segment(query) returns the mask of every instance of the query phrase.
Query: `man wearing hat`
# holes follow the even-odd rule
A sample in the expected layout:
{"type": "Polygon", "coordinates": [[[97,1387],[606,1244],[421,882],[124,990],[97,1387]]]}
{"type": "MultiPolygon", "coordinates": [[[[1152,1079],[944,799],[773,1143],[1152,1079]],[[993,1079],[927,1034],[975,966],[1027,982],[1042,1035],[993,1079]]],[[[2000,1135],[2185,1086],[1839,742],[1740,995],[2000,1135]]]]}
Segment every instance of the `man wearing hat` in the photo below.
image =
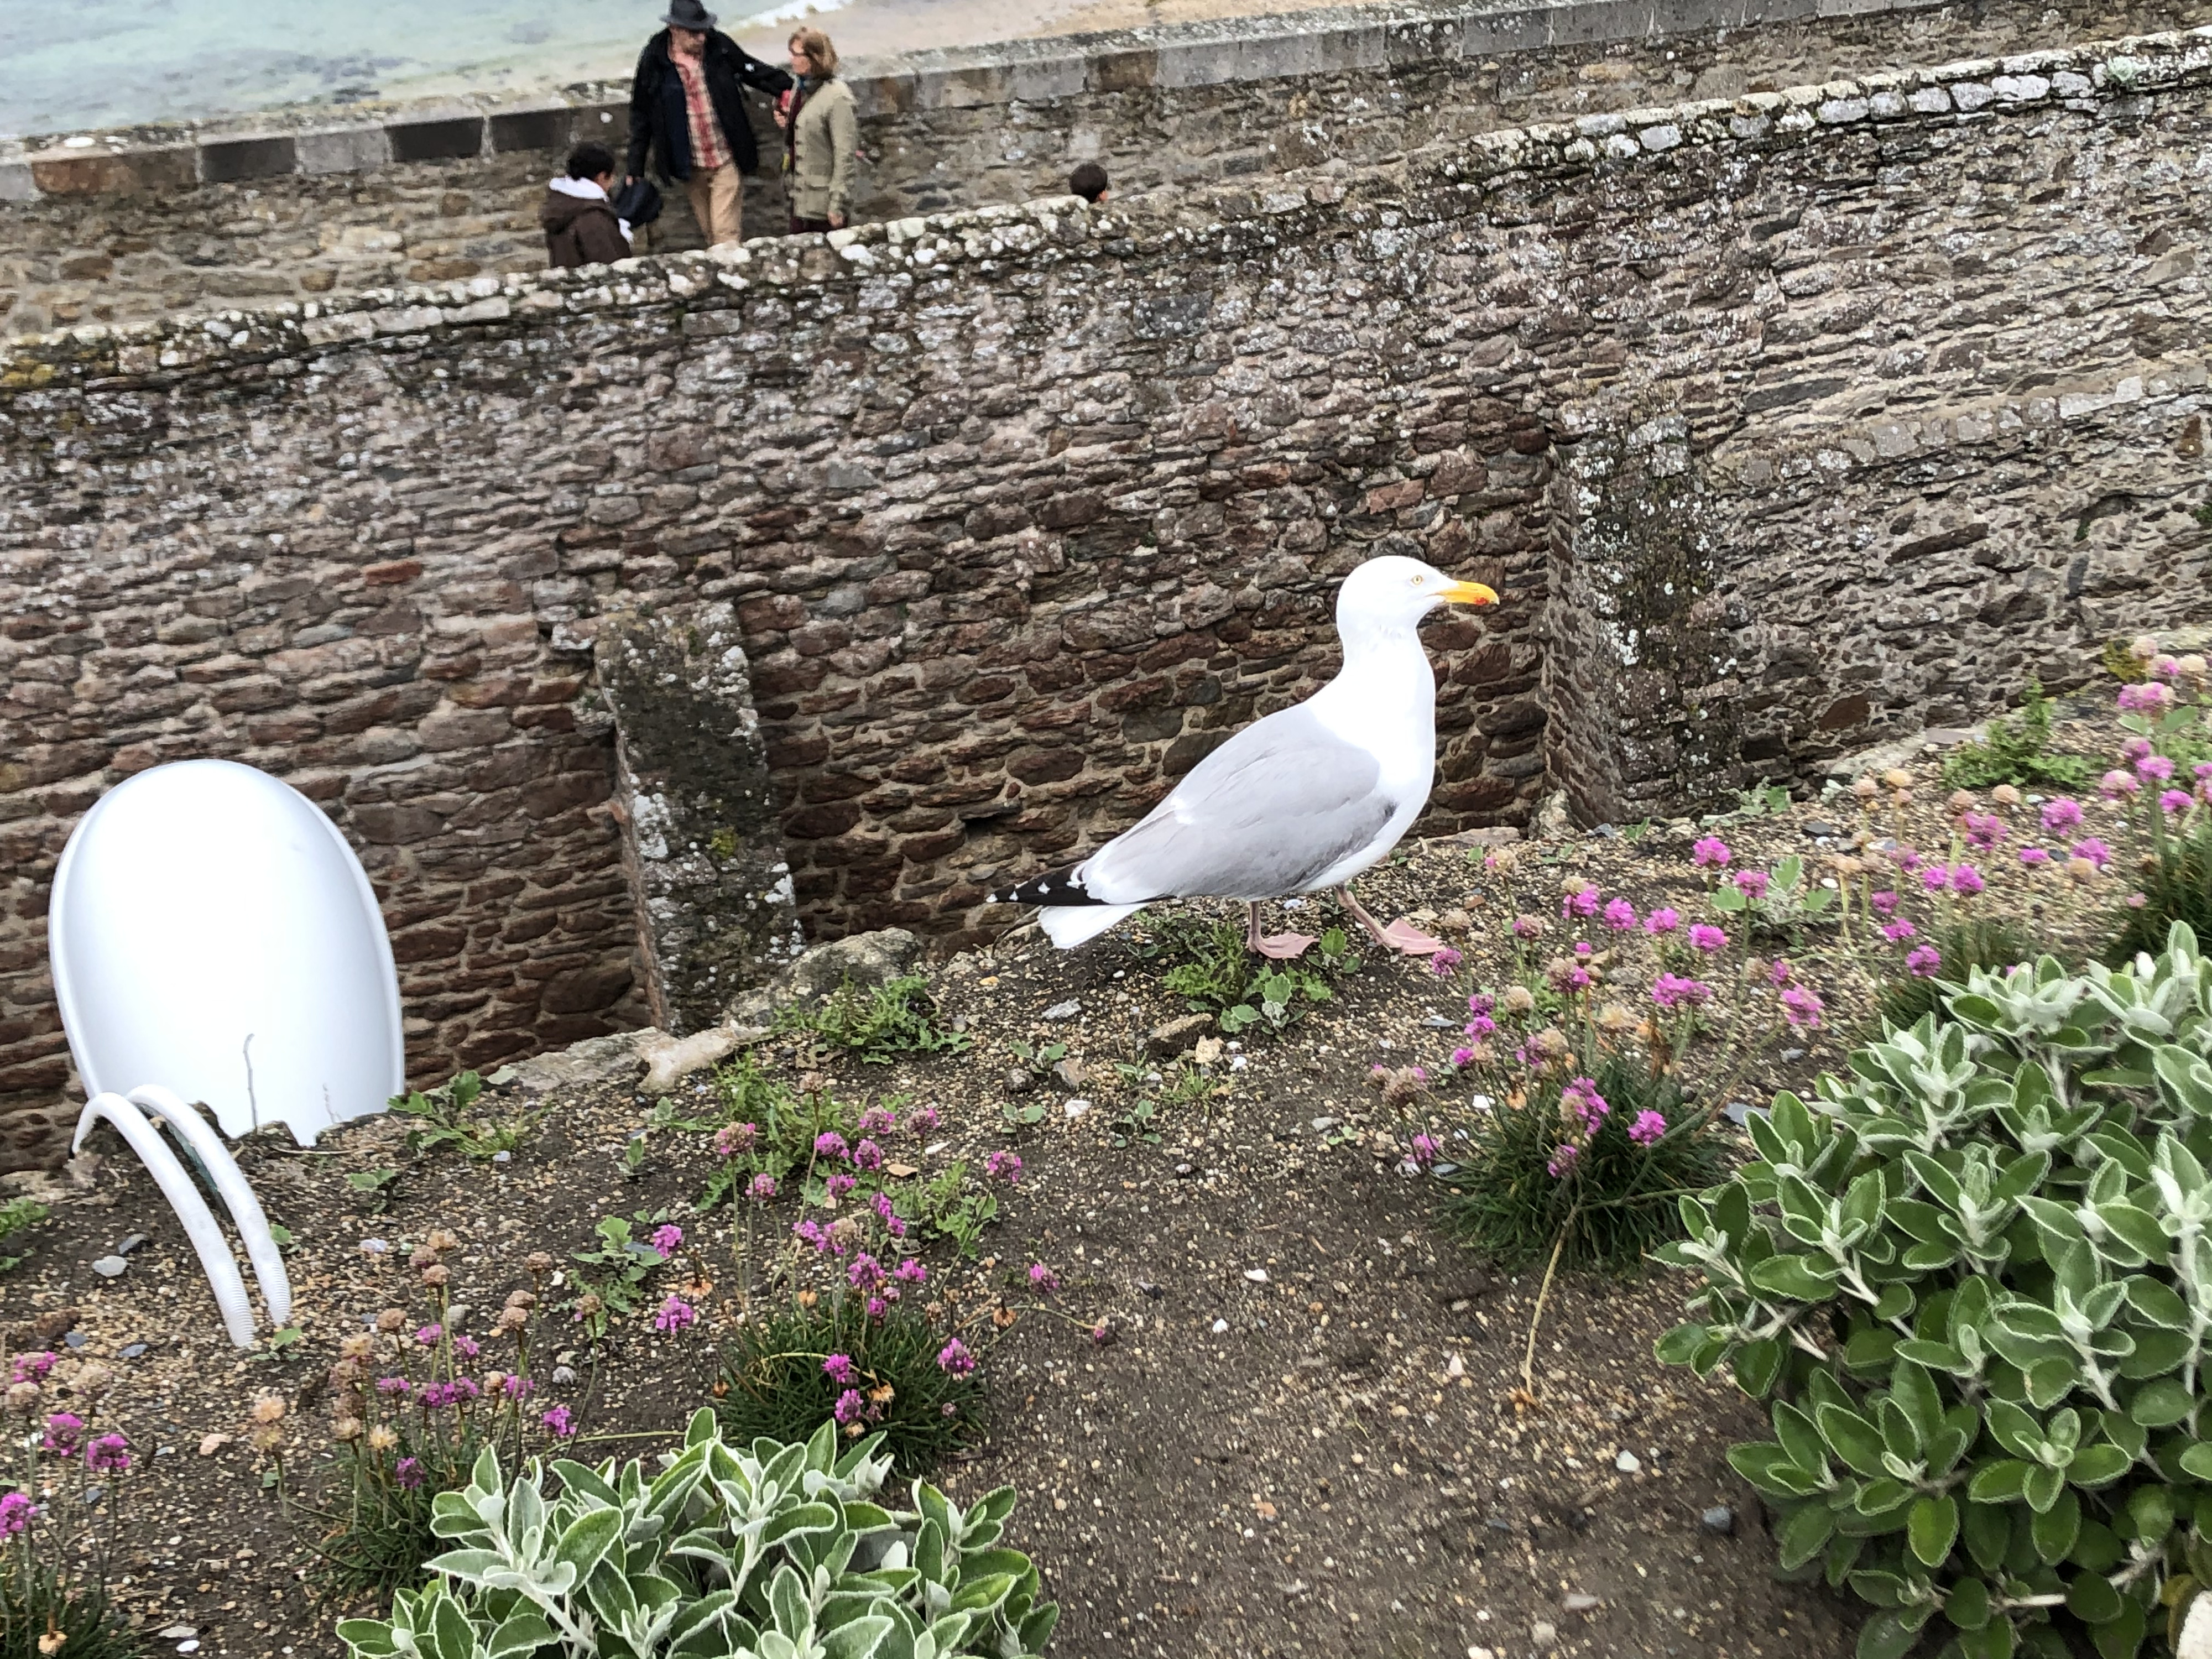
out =
{"type": "Polygon", "coordinates": [[[697,0],[673,0],[662,31],[650,40],[641,53],[631,95],[628,175],[633,179],[645,172],[650,158],[664,178],[683,183],[702,234],[711,246],[740,240],[744,175],[756,171],[759,157],[754,131],[741,95],[741,85],[773,95],[793,85],[788,72],[755,58],[714,27],[717,19],[697,0]]]}

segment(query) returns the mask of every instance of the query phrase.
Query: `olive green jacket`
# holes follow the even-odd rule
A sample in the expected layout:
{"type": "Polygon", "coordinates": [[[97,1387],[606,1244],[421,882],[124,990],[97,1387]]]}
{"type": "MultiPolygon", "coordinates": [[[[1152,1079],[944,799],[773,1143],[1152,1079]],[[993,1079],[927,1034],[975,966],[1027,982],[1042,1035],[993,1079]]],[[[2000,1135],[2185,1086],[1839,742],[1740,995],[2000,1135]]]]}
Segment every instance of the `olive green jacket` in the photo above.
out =
{"type": "Polygon", "coordinates": [[[801,103],[792,135],[789,185],[792,216],[803,219],[824,219],[835,216],[848,216],[854,178],[859,124],[853,94],[843,80],[832,78],[813,88],[801,103]]]}

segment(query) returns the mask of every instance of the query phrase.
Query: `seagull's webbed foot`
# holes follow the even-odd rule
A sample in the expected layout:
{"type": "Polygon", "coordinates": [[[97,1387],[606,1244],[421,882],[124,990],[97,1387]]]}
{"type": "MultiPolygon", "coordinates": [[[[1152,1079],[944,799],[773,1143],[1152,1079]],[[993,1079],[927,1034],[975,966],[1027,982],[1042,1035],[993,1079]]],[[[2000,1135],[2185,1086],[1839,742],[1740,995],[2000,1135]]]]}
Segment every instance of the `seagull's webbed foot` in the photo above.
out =
{"type": "Polygon", "coordinates": [[[1384,927],[1357,900],[1347,884],[1337,890],[1341,902],[1376,942],[1385,948],[1404,955],[1425,957],[1449,948],[1445,942],[1418,929],[1410,921],[1401,919],[1384,927]]]}
{"type": "Polygon", "coordinates": [[[1292,932],[1263,936],[1260,931],[1260,905],[1256,902],[1248,902],[1247,948],[1267,958],[1279,960],[1296,959],[1317,942],[1315,937],[1292,932]]]}

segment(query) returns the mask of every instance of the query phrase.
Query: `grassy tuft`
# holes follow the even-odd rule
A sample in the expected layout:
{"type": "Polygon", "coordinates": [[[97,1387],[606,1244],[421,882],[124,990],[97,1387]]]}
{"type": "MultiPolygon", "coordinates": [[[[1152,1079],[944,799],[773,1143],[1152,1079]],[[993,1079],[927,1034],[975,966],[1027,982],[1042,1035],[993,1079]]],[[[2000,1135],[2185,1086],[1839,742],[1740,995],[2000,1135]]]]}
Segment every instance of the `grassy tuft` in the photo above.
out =
{"type": "Polygon", "coordinates": [[[842,1389],[823,1369],[830,1354],[846,1354],[860,1373],[859,1388],[879,1414],[863,1431],[882,1431],[901,1480],[928,1474],[975,1437],[984,1425],[985,1393],[978,1373],[956,1377],[936,1363],[950,1337],[920,1315],[894,1306],[883,1318],[870,1319],[858,1297],[844,1296],[744,1322],[726,1347],[714,1405],[726,1438],[740,1442],[763,1436],[783,1441],[804,1441],[830,1417],[842,1389]]]}
{"type": "Polygon", "coordinates": [[[1593,1080],[1611,1109],[1565,1178],[1549,1172],[1556,1150],[1567,1137],[1556,1079],[1547,1079],[1521,1107],[1501,1102],[1474,1124],[1461,1167],[1441,1178],[1452,1190],[1444,1207],[1445,1224],[1466,1243],[1508,1270],[1545,1263],[1558,1243],[1560,1267],[1618,1271],[1634,1267],[1656,1246],[1680,1235],[1677,1196],[1712,1185],[1723,1173],[1720,1148],[1672,1079],[1632,1060],[1608,1059],[1593,1080]],[[1648,1150],[1629,1140],[1627,1131],[1638,1112],[1661,1112],[1670,1131],[1648,1150]]]}
{"type": "Polygon", "coordinates": [[[809,1031],[829,1044],[853,1052],[866,1064],[889,1064],[904,1054],[963,1053],[971,1043],[967,1034],[937,1024],[938,1007],[924,975],[898,978],[876,988],[857,988],[848,981],[817,1008],[787,1013],[785,1027],[809,1031]]]}

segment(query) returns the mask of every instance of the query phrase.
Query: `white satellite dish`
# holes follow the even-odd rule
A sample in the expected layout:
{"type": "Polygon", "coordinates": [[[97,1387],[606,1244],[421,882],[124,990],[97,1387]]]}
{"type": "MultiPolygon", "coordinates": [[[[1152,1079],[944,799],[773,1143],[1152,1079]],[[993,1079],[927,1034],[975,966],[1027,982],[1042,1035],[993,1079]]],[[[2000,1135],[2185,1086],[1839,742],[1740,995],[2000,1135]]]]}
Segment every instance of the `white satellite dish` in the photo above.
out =
{"type": "Polygon", "coordinates": [[[149,1084],[209,1106],[234,1138],[279,1121],[305,1146],[331,1125],[380,1111],[405,1086],[401,1013],[393,959],[374,894],[351,850],[322,811],[288,785],[249,766],[218,759],[160,765],[102,796],[77,826],[59,860],[48,919],[52,977],[71,1052],[88,1096],[124,1095],[149,1084]]]}

